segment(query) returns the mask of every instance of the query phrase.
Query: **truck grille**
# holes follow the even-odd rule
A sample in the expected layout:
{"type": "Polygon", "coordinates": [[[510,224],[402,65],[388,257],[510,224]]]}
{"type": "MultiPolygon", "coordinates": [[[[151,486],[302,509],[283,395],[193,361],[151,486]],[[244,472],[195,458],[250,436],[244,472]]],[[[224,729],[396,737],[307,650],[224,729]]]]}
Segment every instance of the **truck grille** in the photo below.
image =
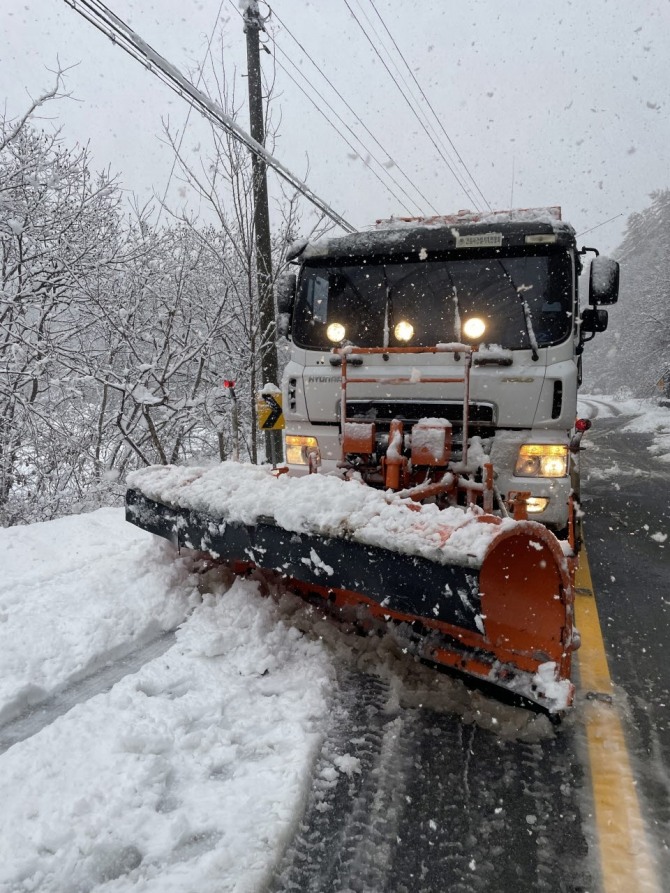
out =
{"type": "MultiPolygon", "coordinates": [[[[463,402],[424,401],[420,402],[374,400],[376,401],[352,400],[347,402],[347,419],[353,421],[374,421],[378,431],[388,431],[391,419],[399,419],[406,426],[410,427],[422,418],[437,418],[448,419],[452,424],[456,437],[460,432],[463,420],[463,402]]],[[[487,403],[471,403],[469,414],[470,436],[491,436],[495,424],[494,405],[487,403]]]]}

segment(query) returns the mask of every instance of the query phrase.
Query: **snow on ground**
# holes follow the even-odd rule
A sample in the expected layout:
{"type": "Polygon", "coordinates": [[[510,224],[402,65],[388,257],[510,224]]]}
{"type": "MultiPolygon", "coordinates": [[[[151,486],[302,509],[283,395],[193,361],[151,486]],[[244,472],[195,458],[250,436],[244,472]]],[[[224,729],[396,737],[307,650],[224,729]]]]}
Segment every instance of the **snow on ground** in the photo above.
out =
{"type": "Polygon", "coordinates": [[[50,522],[0,530],[0,566],[3,570],[0,582],[0,720],[7,720],[61,686],[87,674],[106,661],[174,626],[184,618],[195,590],[186,583],[188,574],[183,562],[165,561],[166,545],[158,548],[152,538],[123,523],[118,509],[104,509],[87,515],[85,524],[77,515],[50,522]]]}
{"type": "Polygon", "coordinates": [[[581,394],[578,412],[583,417],[589,418],[595,415],[601,419],[620,416],[633,417],[622,429],[622,433],[644,433],[653,435],[653,442],[649,452],[663,462],[670,462],[670,401],[660,402],[654,399],[620,399],[614,396],[600,395],[594,396],[581,394]]]}
{"type": "MultiPolygon", "coordinates": [[[[230,581],[218,570],[196,578],[168,545],[124,522],[122,510],[111,509],[0,532],[0,559],[6,571],[0,590],[0,652],[4,724],[32,700],[44,700],[37,712],[49,710],[48,695],[164,629],[180,624],[174,645],[102,694],[94,694],[0,755],[0,892],[5,893],[80,891],[166,893],[189,890],[244,893],[263,889],[299,821],[312,780],[312,770],[333,715],[337,660],[347,660],[390,681],[388,713],[417,706],[455,713],[502,736],[532,741],[554,734],[546,718],[496,703],[413,661],[393,639],[349,636],[293,596],[263,597],[260,581],[230,581]]],[[[357,771],[350,753],[332,754],[334,772],[357,771]]]]}
{"type": "MultiPolygon", "coordinates": [[[[621,428],[622,435],[629,433],[648,434],[652,436],[652,442],[648,449],[652,456],[663,462],[670,463],[670,402],[651,399],[619,399],[612,396],[600,395],[596,396],[582,395],[577,412],[583,417],[595,417],[596,431],[598,419],[624,417],[629,420],[621,428]]],[[[588,480],[610,480],[615,489],[621,489],[617,479],[625,475],[641,476],[646,473],[642,464],[621,466],[617,461],[607,465],[592,464],[589,470],[586,489],[588,489],[588,480]]],[[[652,540],[664,548],[669,534],[664,531],[652,531],[645,525],[643,529],[647,532],[652,540]]],[[[586,439],[587,449],[598,451],[597,444],[586,439]]]]}
{"type": "Polygon", "coordinates": [[[258,890],[289,833],[309,788],[310,773],[327,719],[326,692],[333,672],[322,645],[283,622],[278,604],[260,596],[257,583],[237,580],[222,599],[220,583],[196,600],[195,579],[155,538],[125,524],[121,510],[107,511],[0,532],[0,548],[11,560],[2,590],[4,622],[0,623],[0,653],[14,683],[4,688],[5,703],[16,705],[17,693],[37,679],[43,693],[98,662],[120,643],[181,620],[192,605],[192,614],[178,632],[176,645],[107,692],[85,701],[0,757],[0,891],[127,890],[157,891],[258,890]]]}
{"type": "Polygon", "coordinates": [[[309,787],[309,768],[318,751],[325,717],[329,664],[320,659],[321,647],[280,622],[275,604],[259,596],[251,583],[237,583],[222,602],[209,595],[178,637],[177,646],[133,676],[124,678],[111,692],[80,705],[39,734],[8,751],[2,759],[0,798],[9,823],[2,831],[0,849],[0,886],[9,890],[88,891],[103,885],[105,891],[219,891],[256,891],[262,887],[309,787]]]}
{"type": "MultiPolygon", "coordinates": [[[[47,717],[41,729],[0,754],[0,892],[5,893],[80,891],[161,891],[253,891],[264,888],[300,820],[321,743],[328,733],[338,689],[336,666],[344,659],[389,681],[388,713],[418,707],[453,712],[504,737],[531,741],[554,734],[545,718],[498,704],[416,663],[404,653],[402,640],[348,636],[290,595],[262,596],[263,581],[227,581],[220,571],[197,577],[187,559],[177,557],[169,545],[125,523],[121,509],[105,510],[0,532],[0,725],[5,726],[33,704],[47,717]],[[95,672],[177,626],[175,643],[103,693],[95,694],[95,672]],[[48,716],[50,699],[84,677],[92,678],[93,689],[76,706],[57,718],[48,716]]],[[[647,401],[617,401],[612,398],[585,398],[601,418],[609,406],[635,419],[627,427],[653,433],[655,455],[670,459],[670,411],[647,401]]],[[[356,772],[355,760],[346,752],[332,755],[334,772],[356,772]]]]}
{"type": "Polygon", "coordinates": [[[623,428],[623,432],[642,433],[648,433],[653,435],[653,444],[649,449],[654,456],[664,462],[670,463],[670,406],[653,406],[648,409],[641,407],[642,412],[623,428]]]}

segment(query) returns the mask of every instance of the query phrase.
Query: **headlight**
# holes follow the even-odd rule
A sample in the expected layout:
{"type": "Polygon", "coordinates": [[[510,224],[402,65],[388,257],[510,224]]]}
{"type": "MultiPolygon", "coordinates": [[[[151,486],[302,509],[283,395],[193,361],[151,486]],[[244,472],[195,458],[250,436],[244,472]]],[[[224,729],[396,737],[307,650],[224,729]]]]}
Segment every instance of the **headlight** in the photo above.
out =
{"type": "Polygon", "coordinates": [[[486,327],[485,321],[478,317],[472,317],[463,322],[463,333],[468,339],[475,340],[479,339],[484,334],[486,327]]]}
{"type": "Polygon", "coordinates": [[[520,448],[514,472],[515,476],[528,477],[542,477],[555,478],[567,476],[568,460],[568,447],[564,445],[546,444],[525,444],[520,448]]]}
{"type": "Polygon", "coordinates": [[[286,434],[285,438],[286,456],[286,460],[288,464],[309,465],[309,459],[310,453],[316,453],[316,463],[320,465],[321,459],[317,438],[310,436],[303,436],[286,434]]]}
{"type": "Polygon", "coordinates": [[[409,342],[412,338],[414,334],[414,329],[410,322],[402,320],[394,328],[394,332],[395,336],[398,341],[409,342]]]}
{"type": "Polygon", "coordinates": [[[339,323],[332,323],[327,327],[326,334],[330,342],[338,343],[344,340],[346,332],[345,327],[339,323]]]}
{"type": "Polygon", "coordinates": [[[549,502],[549,499],[544,497],[531,497],[526,498],[526,509],[529,514],[533,514],[543,512],[546,508],[549,502]]]}

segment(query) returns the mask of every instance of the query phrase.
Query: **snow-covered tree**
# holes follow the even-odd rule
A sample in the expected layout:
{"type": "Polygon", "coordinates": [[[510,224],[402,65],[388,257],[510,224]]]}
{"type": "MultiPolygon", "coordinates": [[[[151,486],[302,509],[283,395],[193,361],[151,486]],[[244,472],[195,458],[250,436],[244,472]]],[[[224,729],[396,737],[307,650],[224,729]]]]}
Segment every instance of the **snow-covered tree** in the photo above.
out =
{"type": "Polygon", "coordinates": [[[12,488],[27,486],[26,495],[34,495],[30,482],[40,464],[40,478],[49,477],[53,494],[61,492],[77,473],[80,455],[71,436],[72,449],[63,449],[63,439],[55,436],[57,429],[70,430],[75,421],[72,417],[73,394],[62,379],[59,358],[72,344],[85,338],[88,323],[81,283],[96,278],[105,267],[116,265],[119,240],[118,192],[108,174],[91,175],[87,148],[66,149],[56,134],[35,131],[25,121],[19,129],[1,128],[6,137],[0,159],[0,506],[5,504],[12,488]]]}
{"type": "Polygon", "coordinates": [[[58,134],[35,130],[26,119],[4,123],[0,140],[0,523],[45,519],[72,508],[92,506],[105,498],[122,472],[139,464],[192,461],[195,456],[224,457],[235,440],[251,451],[251,419],[247,413],[241,437],[232,431],[232,413],[221,383],[225,377],[238,380],[240,394],[249,406],[255,383],[249,349],[249,333],[254,331],[254,308],[250,306],[246,248],[236,234],[216,226],[201,226],[187,218],[157,227],[150,209],[122,212],[122,193],[109,174],[93,175],[87,148],[67,149],[58,134]]]}
{"type": "MultiPolygon", "coordinates": [[[[255,422],[255,394],[260,388],[261,351],[274,339],[274,331],[261,331],[255,256],[252,173],[248,151],[223,131],[212,129],[211,147],[196,168],[180,155],[181,140],[172,139],[184,180],[205,200],[206,223],[183,212],[162,218],[152,207],[128,209],[117,181],[107,173],[94,174],[87,147],[68,147],[57,131],[36,129],[30,118],[44,102],[62,96],[62,73],[58,71],[55,88],[36,101],[23,116],[0,124],[0,525],[38,520],[105,503],[122,495],[122,474],[140,464],[222,459],[234,454],[256,461],[260,453],[255,422]],[[236,382],[236,401],[222,386],[225,380],[236,382]]],[[[297,195],[283,195],[274,210],[273,270],[280,271],[287,245],[297,234],[299,216],[297,195]]],[[[224,81],[215,81],[215,91],[230,115],[240,110],[224,81]]],[[[270,150],[276,131],[266,122],[270,150]]]]}
{"type": "Polygon", "coordinates": [[[228,434],[225,423],[214,418],[225,370],[242,364],[237,322],[238,313],[232,281],[220,259],[229,253],[226,237],[212,228],[197,231],[183,224],[154,231],[144,221],[133,229],[133,247],[123,268],[103,282],[92,279],[87,295],[95,340],[82,348],[80,359],[71,358],[71,369],[95,382],[100,404],[95,462],[120,473],[135,464],[175,463],[200,454],[215,455],[221,440],[218,434],[228,434]]]}
{"type": "Polygon", "coordinates": [[[659,391],[662,381],[665,388],[670,387],[670,188],[652,193],[650,206],[642,212],[629,217],[625,238],[619,250],[619,257],[626,271],[624,281],[624,299],[629,307],[629,319],[633,326],[641,350],[631,370],[637,389],[645,395],[659,391]]]}
{"type": "Polygon", "coordinates": [[[670,188],[652,193],[649,207],[629,217],[624,239],[615,255],[621,264],[620,304],[610,309],[610,325],[608,331],[585,350],[586,383],[593,389],[609,392],[621,387],[637,396],[659,395],[663,388],[670,388],[670,188]]]}

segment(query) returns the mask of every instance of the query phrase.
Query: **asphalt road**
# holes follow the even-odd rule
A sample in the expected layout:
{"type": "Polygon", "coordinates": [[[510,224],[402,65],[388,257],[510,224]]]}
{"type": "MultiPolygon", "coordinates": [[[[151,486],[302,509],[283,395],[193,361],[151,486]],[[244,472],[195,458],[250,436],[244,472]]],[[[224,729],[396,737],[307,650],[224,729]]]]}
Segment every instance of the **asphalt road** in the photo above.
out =
{"type": "MultiPolygon", "coordinates": [[[[332,739],[327,740],[302,823],[275,878],[272,890],[326,893],[433,893],[483,891],[574,893],[612,893],[625,887],[606,887],[599,867],[598,838],[585,729],[586,709],[578,703],[567,720],[540,741],[509,740],[453,714],[421,708],[389,710],[384,682],[343,666],[340,675],[340,702],[332,739]],[[329,754],[343,749],[360,760],[361,773],[330,779],[327,773],[329,754]]],[[[585,536],[615,695],[614,707],[621,715],[633,774],[662,892],[670,888],[670,800],[670,669],[668,631],[670,540],[665,546],[651,537],[656,532],[667,532],[670,467],[648,456],[649,437],[620,434],[623,418],[597,420],[583,455],[585,536]]],[[[617,766],[612,766],[615,786],[617,766]]]]}
{"type": "Polygon", "coordinates": [[[596,419],[588,438],[589,448],[583,455],[583,505],[585,513],[585,533],[601,625],[612,679],[617,689],[616,699],[624,720],[624,727],[643,812],[659,861],[659,874],[665,890],[670,890],[670,537],[663,543],[653,539],[654,534],[670,535],[670,465],[653,457],[648,449],[652,442],[651,435],[621,433],[628,420],[613,406],[609,407],[615,418],[596,419]]]}
{"type": "Polygon", "coordinates": [[[590,851],[584,824],[589,808],[582,754],[584,749],[577,727],[569,726],[537,743],[510,741],[452,714],[422,709],[386,710],[387,691],[382,680],[345,668],[340,675],[342,715],[324,749],[324,766],[317,765],[314,787],[302,823],[271,888],[274,893],[434,893],[483,891],[546,891],[550,893],[581,893],[598,890],[597,864],[590,851]],[[361,761],[361,771],[349,777],[341,774],[329,784],[326,772],[330,752],[341,752],[345,741],[348,752],[361,761]]]}

